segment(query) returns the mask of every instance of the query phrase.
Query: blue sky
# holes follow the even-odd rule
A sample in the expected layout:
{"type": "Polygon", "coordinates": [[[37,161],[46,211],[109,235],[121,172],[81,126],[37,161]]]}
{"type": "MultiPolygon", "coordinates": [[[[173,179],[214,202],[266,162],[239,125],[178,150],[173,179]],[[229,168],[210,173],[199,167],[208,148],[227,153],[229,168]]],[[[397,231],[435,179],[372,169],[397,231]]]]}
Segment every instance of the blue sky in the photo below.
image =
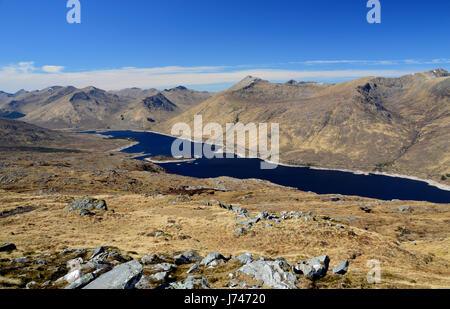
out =
{"type": "Polygon", "coordinates": [[[441,67],[450,69],[450,0],[411,1],[393,0],[381,0],[382,24],[370,24],[366,22],[367,0],[279,0],[275,1],[251,0],[128,0],[80,0],[82,8],[81,24],[68,24],[66,20],[66,0],[0,0],[0,31],[1,35],[0,62],[0,90],[13,91],[23,88],[28,90],[45,87],[53,84],[83,86],[92,85],[107,89],[115,89],[134,86],[145,88],[154,87],[160,88],[183,84],[197,89],[218,90],[225,88],[249,74],[276,81],[292,79],[334,82],[370,75],[394,76],[441,67]]]}

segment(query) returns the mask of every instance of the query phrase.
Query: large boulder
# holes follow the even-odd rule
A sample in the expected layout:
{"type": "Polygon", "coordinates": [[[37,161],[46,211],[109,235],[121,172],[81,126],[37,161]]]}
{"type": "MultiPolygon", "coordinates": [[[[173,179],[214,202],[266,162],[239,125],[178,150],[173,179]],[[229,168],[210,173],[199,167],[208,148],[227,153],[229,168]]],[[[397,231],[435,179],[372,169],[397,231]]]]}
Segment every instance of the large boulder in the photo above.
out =
{"type": "Polygon", "coordinates": [[[103,200],[93,199],[85,197],[81,199],[78,199],[67,205],[67,209],[70,211],[80,210],[107,210],[107,206],[105,201],[103,200]]]}
{"type": "Polygon", "coordinates": [[[241,272],[246,275],[251,276],[251,279],[262,282],[262,286],[271,288],[280,289],[296,289],[296,283],[297,277],[290,270],[289,264],[283,261],[254,261],[246,264],[237,270],[236,275],[239,276],[241,272]]]}
{"type": "Polygon", "coordinates": [[[322,255],[324,256],[317,257],[307,260],[298,262],[296,266],[294,267],[294,271],[300,274],[305,274],[303,275],[311,280],[316,280],[324,277],[328,271],[330,260],[327,255],[322,255]]]}
{"type": "Polygon", "coordinates": [[[130,262],[117,266],[112,270],[104,274],[95,280],[83,288],[85,289],[134,289],[135,285],[141,278],[143,272],[143,268],[141,264],[135,260],[130,261],[130,262]]]}

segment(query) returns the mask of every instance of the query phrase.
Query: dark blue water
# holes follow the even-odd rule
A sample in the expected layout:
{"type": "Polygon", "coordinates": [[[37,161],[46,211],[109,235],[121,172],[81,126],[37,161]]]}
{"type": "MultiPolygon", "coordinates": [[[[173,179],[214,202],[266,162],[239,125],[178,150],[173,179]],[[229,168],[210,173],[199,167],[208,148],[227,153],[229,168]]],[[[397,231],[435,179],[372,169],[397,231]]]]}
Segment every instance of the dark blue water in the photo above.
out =
{"type": "MultiPolygon", "coordinates": [[[[267,180],[280,185],[294,187],[304,191],[310,191],[320,194],[334,194],[351,195],[388,200],[392,199],[426,201],[438,203],[450,203],[450,191],[441,190],[424,182],[407,179],[372,174],[368,175],[357,175],[347,172],[324,170],[316,170],[305,167],[291,167],[279,166],[273,170],[260,170],[260,159],[245,159],[236,157],[232,159],[210,159],[200,158],[193,162],[158,164],[170,173],[201,178],[212,178],[222,176],[227,176],[242,179],[254,178],[267,180]]],[[[138,159],[144,159],[151,156],[162,155],[171,156],[171,146],[175,138],[154,133],[125,131],[111,131],[99,133],[119,138],[135,138],[139,144],[125,150],[126,153],[145,153],[146,155],[138,159]]]]}

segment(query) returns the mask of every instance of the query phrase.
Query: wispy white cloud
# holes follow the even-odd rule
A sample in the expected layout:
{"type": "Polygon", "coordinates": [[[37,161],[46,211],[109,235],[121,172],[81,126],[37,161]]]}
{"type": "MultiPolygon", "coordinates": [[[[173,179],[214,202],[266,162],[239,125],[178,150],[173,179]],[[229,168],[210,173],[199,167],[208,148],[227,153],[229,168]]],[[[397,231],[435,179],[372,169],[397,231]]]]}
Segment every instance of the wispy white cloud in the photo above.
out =
{"type": "Polygon", "coordinates": [[[61,72],[64,68],[64,66],[62,66],[46,65],[42,67],[42,71],[49,73],[57,73],[61,72]]]}

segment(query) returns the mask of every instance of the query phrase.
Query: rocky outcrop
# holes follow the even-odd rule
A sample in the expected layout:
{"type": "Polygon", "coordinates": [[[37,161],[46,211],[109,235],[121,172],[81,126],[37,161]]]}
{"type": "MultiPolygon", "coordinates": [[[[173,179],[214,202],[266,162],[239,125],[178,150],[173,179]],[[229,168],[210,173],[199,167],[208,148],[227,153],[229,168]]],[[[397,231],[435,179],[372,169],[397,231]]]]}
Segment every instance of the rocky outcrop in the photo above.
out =
{"type": "Polygon", "coordinates": [[[83,210],[105,210],[105,212],[108,208],[107,207],[106,201],[102,200],[93,199],[85,197],[84,198],[75,200],[67,206],[68,211],[83,210]]]}

